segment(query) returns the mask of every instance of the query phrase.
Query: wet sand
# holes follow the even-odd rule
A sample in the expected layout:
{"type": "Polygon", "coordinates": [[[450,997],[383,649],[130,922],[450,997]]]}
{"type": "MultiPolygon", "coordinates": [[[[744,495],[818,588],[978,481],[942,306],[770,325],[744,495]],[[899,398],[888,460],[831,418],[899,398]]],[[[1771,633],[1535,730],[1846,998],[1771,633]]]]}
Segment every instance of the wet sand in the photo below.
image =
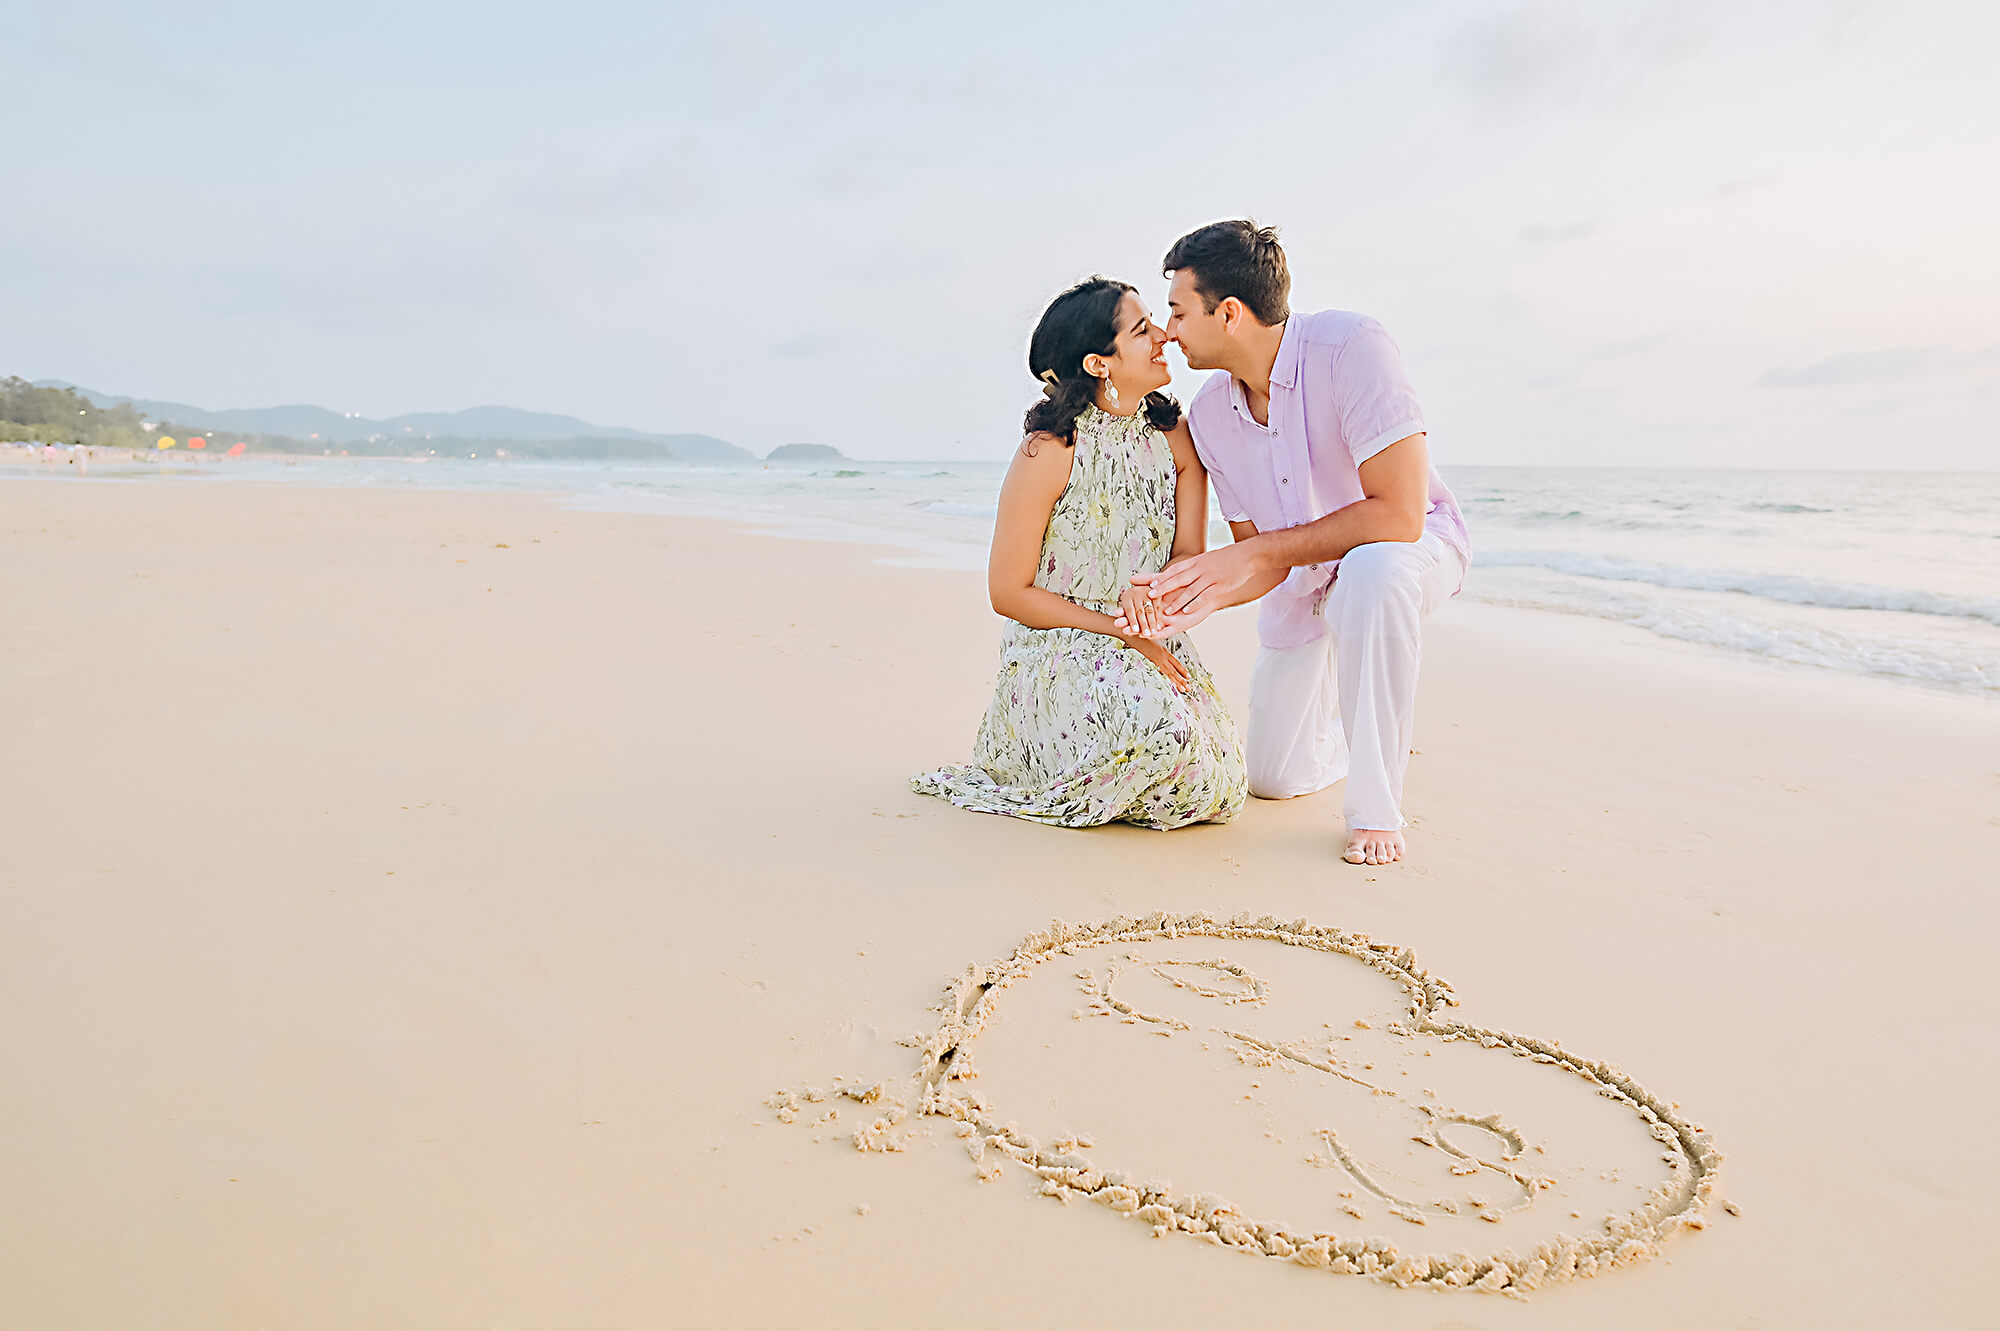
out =
{"type": "MultiPolygon", "coordinates": [[[[19,1324],[165,1327],[903,1325],[940,1317],[1177,1325],[1356,1317],[1373,1326],[1981,1325],[1999,1172],[1966,1117],[2000,1088],[1992,951],[2000,857],[2000,717],[1990,703],[1736,659],[1596,622],[1455,603],[1433,619],[1410,797],[1412,859],[1390,870],[1341,865],[1337,790],[1184,832],[1065,831],[966,813],[907,792],[908,773],[965,755],[986,697],[997,634],[977,575],[878,566],[867,549],[772,540],[684,519],[569,512],[533,497],[0,479],[0,1060],[6,1208],[0,1270],[19,1324]],[[1720,1148],[1714,1203],[1650,1257],[1512,1299],[1389,1284],[1234,1240],[1392,1237],[1402,1251],[1529,1250],[1678,1175],[1637,1112],[1528,1053],[1395,1034],[1401,982],[1348,956],[1227,937],[1097,948],[1005,989],[957,1087],[990,1105],[976,1154],[948,1112],[889,1124],[897,1151],[853,1148],[880,1115],[842,1096],[773,1109],[774,1092],[911,1082],[950,986],[1062,919],[1085,923],[1160,913],[1270,919],[1379,940],[1454,992],[1448,1020],[1609,1064],[1720,1148]],[[1152,1183],[1241,1208],[1191,1228],[1061,1194],[1152,1183]],[[1053,1181],[1006,1149],[1006,1124],[1072,1163],[1053,1181]]],[[[1233,611],[1195,635],[1239,715],[1254,647],[1249,614],[1233,611]]]]}

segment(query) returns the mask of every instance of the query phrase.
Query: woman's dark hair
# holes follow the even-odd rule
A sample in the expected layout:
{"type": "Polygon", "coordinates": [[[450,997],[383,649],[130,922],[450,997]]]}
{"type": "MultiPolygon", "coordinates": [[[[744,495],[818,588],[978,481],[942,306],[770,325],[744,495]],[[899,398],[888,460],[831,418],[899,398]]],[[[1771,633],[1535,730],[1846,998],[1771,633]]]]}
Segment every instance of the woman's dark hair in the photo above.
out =
{"type": "Polygon", "coordinates": [[[1207,313],[1213,313],[1222,300],[1235,296],[1263,324],[1274,327],[1289,318],[1290,279],[1287,261],[1275,228],[1263,227],[1245,219],[1215,222],[1179,238],[1163,258],[1163,273],[1189,270],[1207,313]]]}
{"type": "MultiPolygon", "coordinates": [[[[1096,275],[1065,290],[1045,310],[1031,338],[1028,359],[1030,371],[1044,383],[1044,396],[1025,413],[1024,429],[1028,434],[1047,433],[1073,447],[1076,418],[1095,400],[1100,381],[1082,368],[1085,355],[1111,356],[1115,351],[1119,328],[1119,312],[1126,294],[1136,291],[1130,284],[1096,275]]],[[[1179,422],[1181,410],[1177,400],[1160,390],[1147,394],[1142,404],[1149,424],[1158,431],[1170,430],[1179,422]]]]}

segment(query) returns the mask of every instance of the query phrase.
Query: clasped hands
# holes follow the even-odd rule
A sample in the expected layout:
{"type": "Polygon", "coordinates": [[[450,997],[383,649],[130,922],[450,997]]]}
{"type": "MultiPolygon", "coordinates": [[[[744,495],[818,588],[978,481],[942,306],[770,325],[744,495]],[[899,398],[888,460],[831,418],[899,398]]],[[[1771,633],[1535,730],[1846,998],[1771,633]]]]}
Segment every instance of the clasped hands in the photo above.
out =
{"type": "Polygon", "coordinates": [[[1121,596],[1115,624],[1121,633],[1160,641],[1191,629],[1215,611],[1235,603],[1234,597],[1256,573],[1250,558],[1240,543],[1178,560],[1156,574],[1135,574],[1121,596]]]}

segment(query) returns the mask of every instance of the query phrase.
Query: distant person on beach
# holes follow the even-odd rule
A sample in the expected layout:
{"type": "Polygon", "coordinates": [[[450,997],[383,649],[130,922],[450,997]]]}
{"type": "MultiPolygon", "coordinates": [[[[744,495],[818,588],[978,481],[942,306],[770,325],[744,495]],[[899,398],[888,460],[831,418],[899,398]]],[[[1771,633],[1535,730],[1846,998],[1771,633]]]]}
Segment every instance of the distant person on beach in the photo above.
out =
{"type": "Polygon", "coordinates": [[[1181,634],[1221,608],[1263,598],[1248,717],[1248,768],[1251,793],[1277,800],[1312,793],[1344,779],[1347,862],[1375,865],[1397,861],[1405,851],[1401,802],[1411,745],[1424,616],[1459,590],[1471,551],[1459,506],[1429,461],[1425,421],[1394,341],[1374,318],[1340,310],[1293,314],[1288,263],[1275,230],[1238,219],[1205,226],[1177,240],[1162,262],[1170,281],[1168,337],[1179,344],[1190,368],[1215,370],[1188,410],[1194,443],[1236,542],[1213,552],[1180,555],[1163,573],[1134,573],[1165,615],[1149,625],[1121,617],[1117,626],[1155,634],[1181,634]]]}
{"type": "Polygon", "coordinates": [[[1159,830],[1233,818],[1246,802],[1247,786],[1241,741],[1224,702],[1188,640],[1156,629],[1153,602],[1132,580],[1204,550],[1208,507],[1206,478],[1177,401],[1160,391],[1171,381],[1163,353],[1167,339],[1131,285],[1097,276],[1068,289],[1049,305],[1031,339],[1028,364],[1044,392],[1025,415],[1023,440],[1003,482],[989,562],[989,595],[994,610],[1013,621],[1004,632],[998,681],[969,762],[913,776],[912,788],[969,809],[1073,827],[1124,821],[1159,830]]]}

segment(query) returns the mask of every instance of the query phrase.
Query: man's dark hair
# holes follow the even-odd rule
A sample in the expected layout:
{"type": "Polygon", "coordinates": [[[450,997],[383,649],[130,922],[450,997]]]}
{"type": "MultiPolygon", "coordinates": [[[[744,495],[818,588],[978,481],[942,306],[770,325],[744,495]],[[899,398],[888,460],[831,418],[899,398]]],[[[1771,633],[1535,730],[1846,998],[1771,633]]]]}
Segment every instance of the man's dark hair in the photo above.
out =
{"type": "Polygon", "coordinates": [[[1174,243],[1163,260],[1163,274],[1184,270],[1192,272],[1194,285],[1208,313],[1213,313],[1222,300],[1233,297],[1241,301],[1262,324],[1275,326],[1289,319],[1290,275],[1276,227],[1259,227],[1253,220],[1241,219],[1213,223],[1186,234],[1174,243]]]}

